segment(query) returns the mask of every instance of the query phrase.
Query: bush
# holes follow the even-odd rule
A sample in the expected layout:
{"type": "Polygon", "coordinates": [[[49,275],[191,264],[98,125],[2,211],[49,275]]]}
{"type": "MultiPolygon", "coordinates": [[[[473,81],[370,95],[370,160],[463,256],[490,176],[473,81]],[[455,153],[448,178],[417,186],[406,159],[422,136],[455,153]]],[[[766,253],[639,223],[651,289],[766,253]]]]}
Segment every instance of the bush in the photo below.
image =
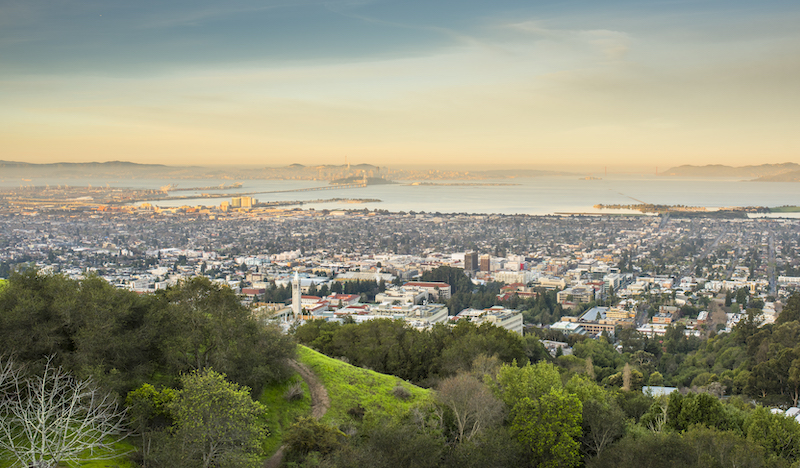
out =
{"type": "Polygon", "coordinates": [[[304,390],[301,382],[299,381],[294,383],[289,386],[284,394],[284,398],[289,402],[300,400],[304,397],[304,390]]]}
{"type": "Polygon", "coordinates": [[[393,393],[395,397],[399,399],[404,401],[408,399],[412,396],[410,391],[401,385],[398,385],[393,388],[393,393]]]}
{"type": "Polygon", "coordinates": [[[302,417],[288,430],[284,440],[289,455],[295,458],[306,455],[312,452],[318,452],[324,456],[334,451],[342,444],[343,440],[346,436],[339,430],[326,424],[322,423],[311,417],[302,417]]]}
{"type": "Polygon", "coordinates": [[[347,410],[347,414],[354,418],[355,420],[359,421],[363,420],[366,410],[361,404],[358,405],[347,410]]]}

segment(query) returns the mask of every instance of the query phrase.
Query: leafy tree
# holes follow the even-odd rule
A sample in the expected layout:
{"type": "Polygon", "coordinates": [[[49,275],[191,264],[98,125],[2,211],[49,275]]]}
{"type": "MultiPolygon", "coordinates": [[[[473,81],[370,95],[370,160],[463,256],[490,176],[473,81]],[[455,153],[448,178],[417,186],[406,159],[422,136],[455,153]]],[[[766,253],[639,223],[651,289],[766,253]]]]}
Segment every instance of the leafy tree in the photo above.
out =
{"type": "Polygon", "coordinates": [[[625,434],[625,414],[613,398],[607,398],[603,400],[589,399],[583,402],[582,409],[582,423],[583,433],[581,439],[583,454],[598,456],[610,445],[625,434]]]}
{"type": "Polygon", "coordinates": [[[154,429],[159,430],[170,426],[175,422],[170,410],[170,406],[175,399],[176,393],[175,389],[167,388],[157,391],[152,385],[145,383],[139,388],[129,393],[126,399],[126,405],[128,408],[128,415],[135,425],[136,431],[140,434],[150,431],[154,429]]]}
{"type": "Polygon", "coordinates": [[[749,289],[747,288],[741,288],[736,292],[736,296],[737,304],[738,304],[743,308],[747,305],[747,301],[750,295],[749,289]]]}
{"type": "Polygon", "coordinates": [[[326,455],[331,453],[338,448],[343,442],[345,435],[340,431],[334,427],[321,422],[312,417],[300,417],[298,421],[291,426],[284,437],[283,441],[287,448],[287,453],[294,458],[300,458],[312,452],[317,452],[322,455],[326,455]]]}
{"type": "Polygon", "coordinates": [[[547,393],[536,399],[525,396],[513,406],[510,431],[523,446],[530,451],[532,466],[547,468],[576,467],[580,461],[580,445],[575,439],[581,436],[582,406],[577,396],[569,394],[560,389],[552,388],[547,393]]]}
{"type": "Polygon", "coordinates": [[[491,428],[479,434],[471,440],[459,444],[451,448],[447,458],[441,466],[456,468],[502,468],[524,466],[526,459],[526,454],[521,446],[503,425],[498,427],[491,428]]]}
{"type": "Polygon", "coordinates": [[[694,425],[702,424],[707,427],[714,427],[723,426],[724,422],[724,416],[722,405],[719,400],[715,397],[706,393],[691,393],[684,397],[677,392],[673,392],[669,398],[668,426],[676,430],[683,431],[694,425]]]}
{"type": "Polygon", "coordinates": [[[776,320],[776,324],[780,325],[781,324],[793,321],[800,321],[800,294],[793,294],[789,299],[776,320]]]}
{"type": "Polygon", "coordinates": [[[266,434],[261,419],[267,410],[263,405],[252,400],[250,396],[250,389],[228,381],[225,376],[210,369],[205,369],[186,374],[181,378],[182,389],[177,392],[173,401],[169,406],[175,421],[173,432],[174,438],[178,443],[181,466],[224,467],[258,466],[261,450],[260,441],[266,434]]]}
{"type": "Polygon", "coordinates": [[[696,458],[691,446],[679,434],[671,433],[632,432],[596,458],[587,460],[586,468],[692,468],[696,467],[696,458]]]}
{"type": "Polygon", "coordinates": [[[587,456],[597,456],[612,443],[624,435],[625,431],[625,414],[619,406],[614,396],[594,382],[580,375],[575,375],[568,382],[565,387],[568,392],[577,396],[582,404],[582,424],[581,451],[587,456]]]}
{"type": "Polygon", "coordinates": [[[552,364],[541,361],[535,364],[528,364],[522,367],[514,365],[504,365],[500,368],[495,381],[490,381],[493,390],[510,408],[510,431],[527,453],[533,466],[554,467],[574,467],[580,459],[579,449],[581,444],[575,439],[581,436],[582,406],[579,398],[563,389],[559,372],[552,364]]]}
{"type": "Polygon", "coordinates": [[[0,294],[0,354],[14,355],[18,362],[41,370],[49,356],[53,365],[60,365],[79,378],[92,377],[100,385],[123,395],[147,382],[175,386],[181,373],[211,365],[229,375],[233,380],[257,390],[268,380],[281,378],[287,371],[283,360],[294,352],[293,340],[285,335],[276,327],[262,327],[229,288],[212,284],[207,278],[196,278],[154,295],[140,296],[130,291],[116,289],[97,275],[78,281],[59,275],[49,275],[30,270],[13,274],[0,294]]]}
{"type": "Polygon", "coordinates": [[[745,439],[740,435],[731,431],[725,431],[699,426],[695,426],[685,433],[683,438],[693,449],[696,459],[696,466],[706,467],[735,468],[759,468],[769,466],[765,463],[764,448],[745,439]]]}
{"type": "Polygon", "coordinates": [[[148,320],[157,330],[156,343],[168,375],[211,367],[226,375],[233,381],[251,388],[257,393],[265,382],[281,379],[288,371],[284,361],[294,353],[292,339],[282,333],[277,326],[264,327],[256,322],[248,309],[242,306],[236,294],[228,287],[215,284],[203,276],[182,282],[177,286],[159,293],[157,307],[151,309],[148,320]]]}
{"type": "Polygon", "coordinates": [[[575,344],[573,354],[578,357],[583,358],[591,357],[593,366],[600,369],[598,373],[597,378],[601,380],[609,375],[614,373],[617,367],[623,363],[623,357],[615,350],[613,346],[606,337],[602,336],[596,339],[587,339],[575,344]]]}
{"type": "Polygon", "coordinates": [[[355,437],[348,439],[352,442],[342,446],[327,458],[329,465],[336,466],[366,466],[378,468],[410,467],[421,468],[433,468],[442,466],[445,453],[444,441],[439,430],[426,427],[413,417],[403,417],[396,420],[380,420],[366,425],[355,437]]]}
{"type": "Polygon", "coordinates": [[[536,399],[549,392],[551,388],[561,389],[561,377],[555,365],[542,361],[535,364],[530,364],[520,367],[505,364],[499,370],[495,382],[491,382],[493,390],[509,407],[513,407],[516,403],[526,397],[536,399]]]}
{"type": "Polygon", "coordinates": [[[800,460],[800,427],[794,419],[780,414],[772,414],[768,409],[759,406],[749,414],[744,424],[744,432],[748,440],[765,448],[769,455],[793,463],[800,460]]]}
{"type": "Polygon", "coordinates": [[[654,386],[659,386],[663,385],[664,380],[663,376],[660,372],[656,371],[651,374],[649,378],[649,385],[654,386]]]}

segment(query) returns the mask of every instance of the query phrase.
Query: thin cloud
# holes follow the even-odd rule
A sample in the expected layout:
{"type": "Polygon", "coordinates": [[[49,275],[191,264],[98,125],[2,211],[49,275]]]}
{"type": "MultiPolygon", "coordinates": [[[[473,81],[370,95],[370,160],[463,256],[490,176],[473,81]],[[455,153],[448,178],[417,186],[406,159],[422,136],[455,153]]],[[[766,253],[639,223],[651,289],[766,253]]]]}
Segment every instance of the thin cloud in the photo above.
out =
{"type": "Polygon", "coordinates": [[[586,38],[587,42],[593,45],[605,55],[608,59],[617,60],[623,59],[630,49],[631,40],[628,34],[622,32],[603,29],[599,30],[582,31],[581,35],[586,38]]]}

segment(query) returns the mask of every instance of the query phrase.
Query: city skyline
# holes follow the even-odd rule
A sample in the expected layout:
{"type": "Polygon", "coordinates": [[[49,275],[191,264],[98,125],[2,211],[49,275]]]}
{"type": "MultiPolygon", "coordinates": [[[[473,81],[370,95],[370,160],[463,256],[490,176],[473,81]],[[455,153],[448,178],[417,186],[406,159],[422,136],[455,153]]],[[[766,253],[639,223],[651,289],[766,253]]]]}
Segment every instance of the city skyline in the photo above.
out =
{"type": "Polygon", "coordinates": [[[800,162],[800,137],[794,128],[800,116],[800,31],[796,30],[800,9],[784,2],[600,2],[426,2],[357,1],[325,2],[185,2],[125,4],[79,0],[66,4],[4,1],[0,5],[0,139],[4,159],[39,163],[126,160],[143,163],[213,165],[225,163],[253,165],[369,163],[382,166],[573,167],[651,169],[687,164],[746,164],[800,162]]]}

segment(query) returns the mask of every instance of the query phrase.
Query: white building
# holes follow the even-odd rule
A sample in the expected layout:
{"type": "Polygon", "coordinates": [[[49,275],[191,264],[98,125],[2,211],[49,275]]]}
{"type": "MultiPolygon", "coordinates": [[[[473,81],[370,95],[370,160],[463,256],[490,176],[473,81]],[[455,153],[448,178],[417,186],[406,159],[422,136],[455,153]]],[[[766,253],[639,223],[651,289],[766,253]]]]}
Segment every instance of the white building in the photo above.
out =
{"type": "Polygon", "coordinates": [[[440,300],[438,299],[446,300],[451,297],[451,287],[448,283],[442,282],[408,282],[403,285],[404,288],[417,288],[421,290],[427,291],[427,292],[432,300],[440,300]]]}
{"type": "Polygon", "coordinates": [[[409,287],[387,289],[385,292],[377,294],[375,298],[375,302],[382,303],[392,303],[396,302],[402,304],[419,304],[428,299],[429,294],[427,290],[425,289],[409,287]]]}
{"type": "Polygon", "coordinates": [[[463,320],[468,320],[478,325],[488,322],[500,327],[519,333],[521,336],[523,333],[523,318],[522,313],[517,310],[507,309],[501,306],[494,306],[490,308],[481,310],[469,308],[462,311],[457,316],[450,318],[454,321],[463,320]]]}

